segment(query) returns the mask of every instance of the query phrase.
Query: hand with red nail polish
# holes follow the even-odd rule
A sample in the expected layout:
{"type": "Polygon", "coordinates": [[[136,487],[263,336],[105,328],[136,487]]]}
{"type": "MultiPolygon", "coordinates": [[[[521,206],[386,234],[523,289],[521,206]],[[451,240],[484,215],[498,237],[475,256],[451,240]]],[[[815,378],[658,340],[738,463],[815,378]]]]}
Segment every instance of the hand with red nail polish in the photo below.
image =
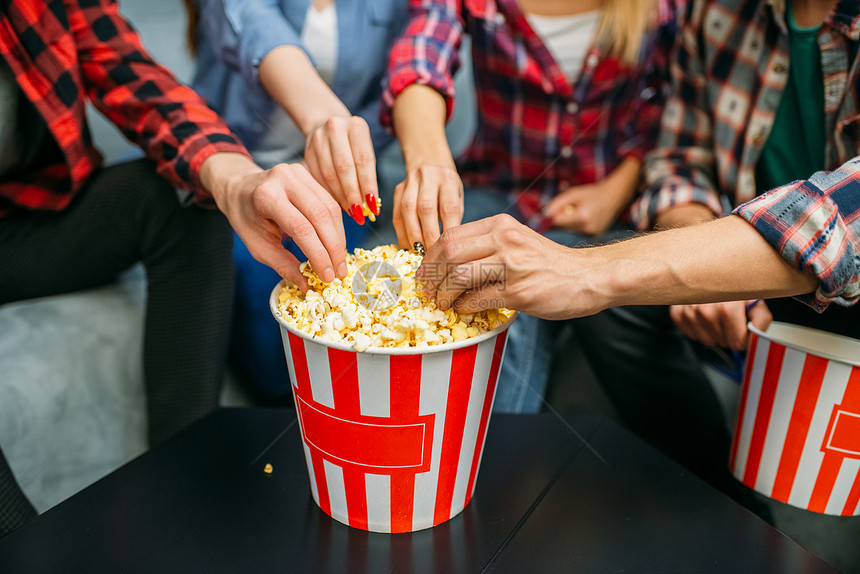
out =
{"type": "Polygon", "coordinates": [[[369,208],[374,215],[378,216],[380,213],[380,204],[378,201],[376,196],[371,193],[367,193],[365,196],[366,203],[369,208]]]}
{"type": "Polygon", "coordinates": [[[379,214],[376,198],[378,193],[375,158],[369,128],[365,120],[358,116],[343,117],[334,115],[309,133],[306,140],[305,160],[310,172],[352,218],[359,224],[363,224],[365,219],[365,204],[371,213],[379,214]]]}
{"type": "Polygon", "coordinates": [[[362,207],[358,204],[352,204],[350,210],[350,214],[354,221],[359,225],[363,225],[365,222],[365,218],[362,207]]]}
{"type": "Polygon", "coordinates": [[[304,50],[294,45],[281,45],[271,50],[261,61],[258,68],[260,81],[267,92],[288,114],[305,136],[304,162],[311,175],[334,199],[342,210],[358,221],[374,209],[368,200],[367,211],[363,211],[368,195],[378,199],[378,189],[375,153],[369,125],[365,119],[352,113],[320,76],[304,50]],[[355,204],[361,206],[363,215],[358,217],[352,209],[355,204]]]}

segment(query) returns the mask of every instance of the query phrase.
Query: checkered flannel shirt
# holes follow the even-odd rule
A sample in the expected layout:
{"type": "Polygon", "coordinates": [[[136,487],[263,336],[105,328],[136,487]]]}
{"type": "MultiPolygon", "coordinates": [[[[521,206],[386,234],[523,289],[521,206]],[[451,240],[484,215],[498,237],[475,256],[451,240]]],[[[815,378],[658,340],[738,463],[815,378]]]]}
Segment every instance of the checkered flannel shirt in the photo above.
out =
{"type": "Polygon", "coordinates": [[[470,34],[478,113],[476,136],[458,164],[465,186],[487,187],[510,193],[531,228],[546,229],[550,224],[541,211],[562,187],[594,183],[605,178],[627,157],[641,158],[654,143],[668,86],[668,62],[675,31],[677,13],[683,0],[658,0],[657,26],[644,39],[638,66],[629,66],[606,54],[606,50],[596,44],[589,49],[582,72],[575,84],[569,82],[514,0],[411,0],[409,24],[392,49],[381,114],[382,125],[390,125],[393,98],[414,82],[432,87],[446,98],[449,118],[454,104],[453,75],[459,66],[458,50],[464,33],[470,34]]]}
{"type": "Polygon", "coordinates": [[[0,52],[14,72],[21,90],[44,119],[51,135],[62,152],[63,160],[38,167],[24,177],[0,183],[0,218],[16,209],[58,211],[63,210],[100,165],[103,158],[92,144],[85,116],[85,99],[89,98],[106,117],[119,127],[125,136],[143,148],[147,156],[156,161],[158,172],[178,187],[190,189],[195,200],[210,203],[211,198],[198,180],[198,169],[205,158],[218,151],[248,153],[226,126],[201,98],[188,88],[179,84],[166,69],[154,63],[141,45],[138,35],[120,15],[115,0],[1,0],[3,9],[0,13],[0,52]]]}
{"type": "MultiPolygon", "coordinates": [[[[694,0],[688,7],[672,66],[673,94],[666,106],[657,147],[645,158],[647,189],[634,206],[634,219],[642,230],[651,227],[659,214],[676,205],[704,204],[719,216],[756,197],[755,168],[770,130],[788,78],[789,54],[784,0],[694,0]]],[[[857,301],[860,277],[860,162],[854,159],[860,148],[860,116],[857,111],[860,80],[856,43],[860,35],[860,2],[842,0],[828,17],[819,34],[825,88],[826,168],[834,173],[819,173],[808,181],[789,184],[767,198],[747,204],[737,212],[752,222],[790,264],[801,270],[814,272],[822,282],[812,306],[822,310],[831,300],[846,304],[857,301]]]]}

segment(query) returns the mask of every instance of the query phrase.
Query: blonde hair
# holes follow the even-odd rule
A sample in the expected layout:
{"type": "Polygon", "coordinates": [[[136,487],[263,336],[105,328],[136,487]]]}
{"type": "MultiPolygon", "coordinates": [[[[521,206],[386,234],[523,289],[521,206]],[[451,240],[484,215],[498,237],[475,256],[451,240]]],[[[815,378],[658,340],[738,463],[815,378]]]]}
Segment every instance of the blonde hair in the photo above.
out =
{"type": "Polygon", "coordinates": [[[604,0],[602,11],[596,35],[597,42],[607,48],[610,54],[620,59],[627,64],[634,65],[638,62],[639,52],[643,37],[649,29],[657,20],[657,5],[656,0],[604,0]]]}

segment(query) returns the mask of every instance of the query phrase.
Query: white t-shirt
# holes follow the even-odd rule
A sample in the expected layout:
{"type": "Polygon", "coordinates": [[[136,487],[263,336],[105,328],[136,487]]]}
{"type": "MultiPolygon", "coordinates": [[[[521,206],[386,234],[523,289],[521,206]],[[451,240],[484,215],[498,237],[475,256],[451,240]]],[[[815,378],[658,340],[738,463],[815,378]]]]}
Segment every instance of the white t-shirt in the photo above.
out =
{"type": "Polygon", "coordinates": [[[566,16],[540,16],[531,14],[526,16],[530,25],[542,40],[562,71],[571,83],[575,83],[581,72],[584,60],[593,41],[601,13],[600,9],[583,13],[566,16]]]}
{"type": "MultiPolygon", "coordinates": [[[[336,71],[338,46],[337,15],[334,2],[322,10],[316,10],[310,1],[301,36],[302,43],[314,61],[318,74],[330,86],[336,71]]],[[[298,161],[303,155],[305,143],[304,135],[279,105],[274,109],[269,121],[269,127],[252,152],[252,156],[261,167],[268,168],[279,163],[298,161]]]]}

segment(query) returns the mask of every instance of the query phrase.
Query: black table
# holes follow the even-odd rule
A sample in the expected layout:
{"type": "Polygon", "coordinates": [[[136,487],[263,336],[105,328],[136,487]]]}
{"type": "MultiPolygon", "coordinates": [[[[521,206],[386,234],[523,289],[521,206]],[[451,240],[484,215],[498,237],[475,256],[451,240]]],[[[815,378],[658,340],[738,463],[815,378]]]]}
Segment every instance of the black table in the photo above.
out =
{"type": "Polygon", "coordinates": [[[51,572],[112,573],[239,573],[514,572],[559,572],[826,573],[834,569],[610,420],[594,416],[493,415],[474,499],[459,516],[436,528],[409,534],[375,534],[349,528],[325,516],[312,501],[294,412],[282,409],[222,409],[40,516],[37,520],[0,540],[0,570],[3,574],[51,572]],[[271,475],[262,469],[271,463],[271,475]]]}

